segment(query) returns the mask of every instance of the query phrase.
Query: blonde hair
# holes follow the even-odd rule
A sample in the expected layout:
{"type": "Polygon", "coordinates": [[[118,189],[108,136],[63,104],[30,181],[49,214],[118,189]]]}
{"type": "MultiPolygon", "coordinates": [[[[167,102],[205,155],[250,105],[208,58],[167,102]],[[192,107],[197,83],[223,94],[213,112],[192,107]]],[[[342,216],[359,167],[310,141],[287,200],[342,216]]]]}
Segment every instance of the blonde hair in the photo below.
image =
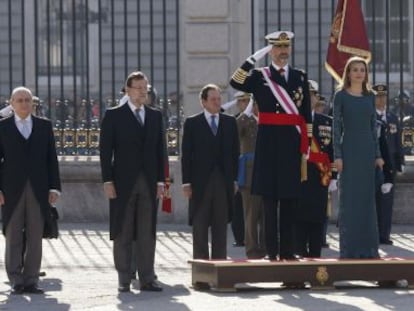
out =
{"type": "Polygon", "coordinates": [[[341,82],[338,86],[337,90],[342,90],[347,89],[351,86],[351,82],[349,78],[350,68],[351,70],[351,65],[358,63],[362,63],[364,65],[365,69],[365,77],[363,82],[362,83],[362,90],[364,95],[370,94],[372,92],[371,90],[371,86],[369,82],[369,74],[368,65],[367,61],[363,58],[358,56],[354,56],[350,58],[347,60],[343,73],[341,82]]]}

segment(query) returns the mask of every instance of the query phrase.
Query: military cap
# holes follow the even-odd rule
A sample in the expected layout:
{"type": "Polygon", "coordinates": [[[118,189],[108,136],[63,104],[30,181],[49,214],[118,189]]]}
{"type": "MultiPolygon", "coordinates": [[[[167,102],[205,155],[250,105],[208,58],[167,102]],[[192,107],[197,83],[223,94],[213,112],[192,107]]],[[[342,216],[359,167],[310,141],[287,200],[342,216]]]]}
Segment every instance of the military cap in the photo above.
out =
{"type": "Polygon", "coordinates": [[[402,93],[400,91],[398,94],[399,97],[402,98],[409,99],[410,97],[410,95],[408,91],[407,90],[403,90],[402,93]]]}
{"type": "Polygon", "coordinates": [[[294,36],[294,33],[289,31],[276,31],[265,36],[265,39],[271,44],[275,46],[286,46],[290,45],[291,40],[294,36]]]}
{"type": "Polygon", "coordinates": [[[375,91],[376,95],[387,95],[387,86],[384,84],[377,84],[373,86],[373,90],[375,91]]]}
{"type": "Polygon", "coordinates": [[[233,97],[238,100],[241,99],[250,99],[251,95],[248,93],[243,92],[241,91],[237,91],[234,95],[233,97]]]}
{"type": "Polygon", "coordinates": [[[313,80],[308,80],[309,86],[309,91],[311,92],[315,92],[316,94],[319,90],[319,87],[317,82],[313,80]]]}

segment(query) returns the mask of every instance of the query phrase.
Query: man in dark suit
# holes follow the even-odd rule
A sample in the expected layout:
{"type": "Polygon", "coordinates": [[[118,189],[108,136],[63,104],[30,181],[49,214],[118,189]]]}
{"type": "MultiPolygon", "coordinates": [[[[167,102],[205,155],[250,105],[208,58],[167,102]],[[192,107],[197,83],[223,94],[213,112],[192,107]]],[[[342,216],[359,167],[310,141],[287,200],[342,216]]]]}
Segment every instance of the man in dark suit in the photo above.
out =
{"type": "Polygon", "coordinates": [[[156,230],[157,198],[162,197],[164,190],[164,176],[165,146],[163,122],[161,112],[145,105],[148,94],[147,89],[148,81],[146,76],[141,72],[137,71],[130,74],[127,78],[125,87],[129,98],[128,103],[107,110],[102,122],[100,144],[100,155],[105,194],[110,201],[110,239],[114,241],[114,257],[115,267],[118,272],[119,292],[130,292],[131,272],[132,240],[136,241],[136,247],[137,267],[141,290],[148,291],[161,291],[162,289],[155,281],[154,265],[156,230]]]}
{"type": "Polygon", "coordinates": [[[50,206],[56,203],[61,189],[57,157],[52,126],[49,120],[41,119],[32,115],[33,108],[32,95],[31,91],[24,87],[17,87],[12,92],[10,102],[15,114],[0,121],[0,204],[2,208],[3,232],[6,238],[6,271],[12,287],[12,294],[20,294],[24,292],[36,294],[44,293],[42,289],[38,287],[38,280],[42,255],[42,241],[45,218],[48,214],[50,206]],[[22,253],[25,248],[25,254],[22,259],[22,253]]]}
{"type": "Polygon", "coordinates": [[[376,93],[376,101],[377,121],[381,124],[384,133],[380,138],[380,148],[384,159],[383,182],[378,189],[376,197],[380,244],[385,244],[392,245],[393,243],[390,237],[392,221],[392,213],[394,197],[394,183],[396,172],[402,172],[402,168],[404,164],[404,156],[401,141],[401,127],[397,116],[386,109],[387,91],[386,85],[380,84],[376,84],[373,88],[376,93]]]}
{"type": "Polygon", "coordinates": [[[266,246],[269,259],[274,260],[279,255],[279,259],[293,259],[293,210],[301,191],[301,181],[306,178],[306,156],[308,152],[309,140],[312,134],[312,125],[307,74],[302,71],[290,67],[288,62],[291,51],[291,41],[294,35],[287,31],[277,31],[266,36],[269,45],[250,56],[233,75],[230,83],[233,88],[246,92],[252,93],[258,104],[259,110],[258,128],[252,187],[252,193],[263,196],[265,215],[266,246]],[[272,60],[271,66],[253,69],[255,62],[270,52],[272,60]],[[278,205],[280,205],[280,217],[278,220],[278,205]]]}
{"type": "Polygon", "coordinates": [[[227,226],[235,192],[237,188],[237,177],[239,150],[239,142],[236,121],[234,117],[220,113],[221,103],[221,90],[215,84],[207,84],[200,92],[200,102],[204,109],[201,113],[187,118],[184,124],[184,131],[182,145],[182,171],[183,193],[190,201],[189,219],[193,229],[193,258],[198,259],[209,259],[208,238],[208,228],[211,227],[211,259],[227,259],[226,243],[227,238],[227,226]]]}

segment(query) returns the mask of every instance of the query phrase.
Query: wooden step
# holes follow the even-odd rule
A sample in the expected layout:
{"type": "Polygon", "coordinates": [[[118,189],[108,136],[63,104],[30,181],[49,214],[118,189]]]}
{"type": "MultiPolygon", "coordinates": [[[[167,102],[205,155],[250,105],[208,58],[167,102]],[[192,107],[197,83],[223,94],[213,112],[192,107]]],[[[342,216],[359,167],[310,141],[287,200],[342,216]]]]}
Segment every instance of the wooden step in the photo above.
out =
{"type": "Polygon", "coordinates": [[[209,287],[219,290],[235,290],[235,284],[246,283],[280,282],[289,283],[300,283],[309,282],[312,288],[328,288],[334,286],[333,282],[342,281],[397,281],[403,279],[407,280],[409,288],[414,285],[414,259],[408,259],[392,257],[377,259],[354,259],[310,258],[295,260],[272,261],[263,259],[259,260],[191,260],[189,262],[192,266],[192,283],[195,289],[209,287]]]}

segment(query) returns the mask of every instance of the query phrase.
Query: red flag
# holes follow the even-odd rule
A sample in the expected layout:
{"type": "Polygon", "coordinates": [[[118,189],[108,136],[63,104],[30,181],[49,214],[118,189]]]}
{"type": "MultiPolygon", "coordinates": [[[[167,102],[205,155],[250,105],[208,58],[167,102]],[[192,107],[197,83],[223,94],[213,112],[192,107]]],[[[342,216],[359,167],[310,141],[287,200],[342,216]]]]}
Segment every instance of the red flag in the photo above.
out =
{"type": "Polygon", "coordinates": [[[167,213],[171,213],[172,211],[172,204],[171,199],[170,186],[171,182],[169,172],[169,166],[168,159],[165,164],[165,192],[162,203],[162,211],[167,213]]]}
{"type": "Polygon", "coordinates": [[[359,56],[365,58],[369,63],[371,56],[365,23],[359,0],[339,0],[336,10],[335,16],[332,24],[330,38],[325,65],[326,70],[331,74],[336,81],[340,82],[342,79],[343,70],[348,59],[353,56],[359,56]]]}

